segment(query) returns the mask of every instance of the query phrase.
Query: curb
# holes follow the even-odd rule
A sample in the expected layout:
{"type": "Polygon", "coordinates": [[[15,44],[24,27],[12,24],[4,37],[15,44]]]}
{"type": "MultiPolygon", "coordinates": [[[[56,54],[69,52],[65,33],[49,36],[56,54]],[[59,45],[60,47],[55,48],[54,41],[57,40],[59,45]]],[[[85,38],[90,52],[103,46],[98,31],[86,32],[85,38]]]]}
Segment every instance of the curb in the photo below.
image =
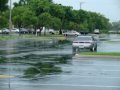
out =
{"type": "Polygon", "coordinates": [[[116,58],[114,59],[120,59],[120,56],[115,56],[103,55],[83,55],[77,54],[72,58],[114,58],[112,59],[116,58]]]}

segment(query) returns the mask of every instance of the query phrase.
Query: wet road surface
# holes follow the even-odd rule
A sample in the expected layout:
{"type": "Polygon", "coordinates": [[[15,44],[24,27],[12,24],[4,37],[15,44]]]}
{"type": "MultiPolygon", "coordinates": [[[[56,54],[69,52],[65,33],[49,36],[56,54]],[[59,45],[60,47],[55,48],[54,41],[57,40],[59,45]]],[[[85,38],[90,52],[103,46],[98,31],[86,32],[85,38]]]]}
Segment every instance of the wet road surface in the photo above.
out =
{"type": "MultiPolygon", "coordinates": [[[[52,74],[41,76],[37,76],[33,78],[23,78],[24,74],[24,71],[32,65],[27,63],[47,62],[52,60],[51,58],[57,57],[65,55],[71,55],[72,53],[71,45],[70,44],[66,45],[67,44],[60,45],[53,41],[47,42],[43,42],[24,40],[18,40],[16,41],[1,41],[0,46],[0,52],[1,56],[6,56],[11,63],[0,64],[0,74],[3,75],[8,75],[15,76],[15,77],[10,79],[8,78],[0,78],[0,90],[9,90],[9,79],[10,81],[11,90],[120,90],[120,59],[104,58],[83,58],[71,57],[73,58],[67,60],[66,62],[57,64],[55,65],[61,68],[63,72],[62,72],[58,74],[52,74]],[[58,45],[60,47],[54,47],[54,45],[58,45]],[[17,61],[15,62],[13,64],[13,61],[17,61]]],[[[111,35],[105,39],[108,39],[106,40],[103,39],[98,42],[99,43],[98,48],[98,52],[104,52],[102,51],[109,52],[119,52],[120,40],[120,36],[116,35],[111,35]],[[113,48],[110,47],[112,46],[113,48]]]]}

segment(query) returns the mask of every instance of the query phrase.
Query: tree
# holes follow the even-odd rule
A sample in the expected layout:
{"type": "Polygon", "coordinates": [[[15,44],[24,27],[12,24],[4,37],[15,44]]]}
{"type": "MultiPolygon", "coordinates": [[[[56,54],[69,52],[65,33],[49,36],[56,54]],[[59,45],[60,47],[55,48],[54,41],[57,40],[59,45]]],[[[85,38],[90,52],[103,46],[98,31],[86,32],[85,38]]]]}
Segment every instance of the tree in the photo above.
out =
{"type": "MultiPolygon", "coordinates": [[[[39,22],[38,20],[38,24],[40,27],[41,28],[45,27],[46,28],[50,28],[51,23],[52,19],[51,21],[52,17],[48,12],[47,14],[46,12],[41,14],[38,16],[39,22]]],[[[44,32],[44,35],[46,35],[46,32],[44,32]]],[[[40,33],[41,35],[41,31],[40,29],[40,33]]]]}
{"type": "Polygon", "coordinates": [[[112,22],[111,25],[112,26],[111,29],[114,30],[120,30],[120,21],[116,22],[112,22]]]}
{"type": "Polygon", "coordinates": [[[7,6],[8,0],[0,0],[0,12],[2,12],[8,9],[8,4],[7,6]]]}
{"type": "Polygon", "coordinates": [[[60,19],[56,17],[52,17],[51,20],[50,24],[50,28],[57,30],[59,30],[61,28],[62,24],[61,20],[60,19]]]}
{"type": "Polygon", "coordinates": [[[0,17],[0,29],[5,28],[8,26],[8,19],[5,18],[7,17],[1,16],[0,17]]]}
{"type": "Polygon", "coordinates": [[[30,8],[22,6],[17,6],[19,7],[15,7],[13,10],[13,24],[21,30],[21,28],[26,27],[24,28],[32,27],[36,28],[37,22],[37,17],[36,17],[34,12],[30,10],[30,8]]]}
{"type": "MultiPolygon", "coordinates": [[[[16,19],[16,23],[20,24],[20,26],[24,26],[26,27],[33,24],[34,28],[40,29],[40,33],[43,27],[57,29],[59,29],[60,35],[62,31],[62,29],[72,30],[72,29],[80,31],[82,31],[80,30],[92,32],[95,30],[93,29],[98,29],[103,30],[108,29],[110,24],[108,19],[102,15],[98,13],[86,11],[84,10],[73,10],[73,8],[69,6],[64,6],[60,4],[56,4],[51,1],[53,0],[20,0],[17,7],[15,8],[19,7],[19,8],[16,12],[15,10],[16,13],[20,12],[19,14],[15,14],[14,18],[12,19],[16,19]],[[22,7],[20,11],[20,7],[20,6],[22,7]],[[25,9],[28,8],[30,9],[25,9]],[[32,13],[33,11],[33,15],[32,13]]],[[[14,9],[13,10],[14,12],[14,9]]]]}

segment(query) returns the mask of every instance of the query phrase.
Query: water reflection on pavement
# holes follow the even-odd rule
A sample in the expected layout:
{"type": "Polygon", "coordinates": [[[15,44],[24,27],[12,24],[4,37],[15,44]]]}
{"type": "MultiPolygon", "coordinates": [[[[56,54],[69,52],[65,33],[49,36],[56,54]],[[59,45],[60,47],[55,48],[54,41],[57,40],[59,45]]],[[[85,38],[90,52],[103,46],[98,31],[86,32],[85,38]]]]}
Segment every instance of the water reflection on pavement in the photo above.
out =
{"type": "MultiPolygon", "coordinates": [[[[72,48],[71,44],[60,44],[56,41],[40,41],[20,40],[14,40],[12,41],[0,41],[0,56],[2,57],[6,57],[6,59],[11,62],[9,63],[4,63],[0,64],[0,74],[3,75],[9,75],[9,71],[11,76],[15,76],[16,77],[10,79],[11,90],[74,90],[120,90],[120,61],[118,57],[118,59],[104,58],[77,58],[75,57],[71,58],[72,56],[72,48]],[[33,77],[27,78],[29,77],[24,77],[24,73],[28,68],[35,67],[36,63],[42,63],[53,63],[52,64],[51,68],[54,65],[58,67],[63,71],[59,73],[48,73],[48,71],[47,70],[47,74],[43,71],[46,74],[37,74],[33,77]],[[65,57],[70,57],[68,58],[65,57]]],[[[111,35],[106,37],[100,36],[99,35],[100,39],[98,43],[98,52],[119,52],[120,48],[120,36],[118,35],[111,35]]],[[[9,79],[7,78],[0,78],[0,90],[9,90],[8,83],[9,85],[9,79]]]]}

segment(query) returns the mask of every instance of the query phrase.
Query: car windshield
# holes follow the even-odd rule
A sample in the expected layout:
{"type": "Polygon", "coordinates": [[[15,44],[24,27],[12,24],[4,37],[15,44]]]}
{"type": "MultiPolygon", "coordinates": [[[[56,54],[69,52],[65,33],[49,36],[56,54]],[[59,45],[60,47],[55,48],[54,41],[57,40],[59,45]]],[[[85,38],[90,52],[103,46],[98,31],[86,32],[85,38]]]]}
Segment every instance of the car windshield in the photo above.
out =
{"type": "Polygon", "coordinates": [[[76,41],[80,41],[78,40],[83,41],[91,41],[93,39],[89,36],[80,36],[82,37],[78,37],[74,40],[76,41]]]}

